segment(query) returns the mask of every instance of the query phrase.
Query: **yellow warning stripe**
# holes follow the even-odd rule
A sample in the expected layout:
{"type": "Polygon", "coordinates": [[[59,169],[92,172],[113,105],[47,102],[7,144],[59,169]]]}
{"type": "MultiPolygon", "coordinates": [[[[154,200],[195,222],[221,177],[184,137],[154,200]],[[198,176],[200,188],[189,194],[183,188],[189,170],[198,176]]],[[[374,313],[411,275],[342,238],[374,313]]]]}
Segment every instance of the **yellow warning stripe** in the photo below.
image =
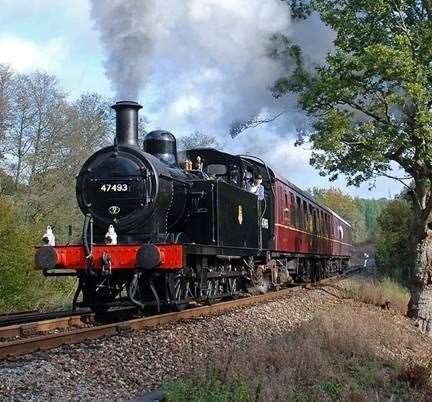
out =
{"type": "Polygon", "coordinates": [[[324,239],[339,243],[344,245],[352,247],[352,244],[351,244],[334,239],[316,234],[313,234],[309,232],[307,232],[291,226],[278,223],[275,223],[275,226],[277,226],[285,228],[302,233],[312,236],[318,237],[324,239]]]}

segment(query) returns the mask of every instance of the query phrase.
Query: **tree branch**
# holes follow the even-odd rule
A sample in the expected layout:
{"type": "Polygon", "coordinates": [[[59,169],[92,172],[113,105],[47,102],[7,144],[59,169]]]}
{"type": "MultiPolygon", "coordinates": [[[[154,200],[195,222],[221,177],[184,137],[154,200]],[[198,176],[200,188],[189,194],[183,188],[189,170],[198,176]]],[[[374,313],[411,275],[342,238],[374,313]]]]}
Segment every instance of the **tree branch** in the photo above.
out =
{"type": "Polygon", "coordinates": [[[244,131],[250,128],[255,128],[262,124],[270,123],[278,118],[282,115],[286,113],[286,111],[283,111],[279,113],[270,118],[264,119],[252,119],[244,121],[240,121],[236,123],[233,122],[230,129],[230,133],[231,137],[235,137],[244,131]]]}
{"type": "Polygon", "coordinates": [[[412,191],[414,189],[403,181],[405,180],[411,180],[413,179],[412,176],[405,177],[403,178],[399,178],[385,173],[381,174],[385,177],[395,180],[399,182],[405,186],[407,188],[412,191]]]}
{"type": "Polygon", "coordinates": [[[357,110],[372,118],[381,123],[385,125],[386,125],[389,123],[385,121],[379,116],[374,113],[371,112],[357,104],[357,103],[351,101],[346,103],[348,104],[348,105],[357,110]]]}

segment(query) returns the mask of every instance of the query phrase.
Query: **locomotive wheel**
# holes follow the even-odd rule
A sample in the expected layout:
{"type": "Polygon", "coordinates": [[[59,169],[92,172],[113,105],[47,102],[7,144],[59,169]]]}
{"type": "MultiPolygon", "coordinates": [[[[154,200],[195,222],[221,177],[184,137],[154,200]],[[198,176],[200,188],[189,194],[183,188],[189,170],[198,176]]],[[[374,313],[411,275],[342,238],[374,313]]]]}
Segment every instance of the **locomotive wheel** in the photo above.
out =
{"type": "Polygon", "coordinates": [[[257,287],[257,289],[259,293],[264,294],[268,292],[271,288],[271,274],[267,272],[264,272],[262,276],[262,282],[257,287]]]}
{"type": "MultiPolygon", "coordinates": [[[[233,278],[228,278],[228,292],[230,293],[230,297],[233,299],[237,299],[239,296],[241,290],[240,277],[231,277],[233,278]]],[[[237,269],[236,268],[233,270],[237,272],[237,269]]]]}
{"type": "Polygon", "coordinates": [[[171,275],[169,279],[171,282],[170,286],[171,290],[171,299],[172,309],[175,311],[180,311],[184,310],[187,306],[187,302],[188,296],[191,296],[190,282],[185,276],[183,271],[171,275]]]}

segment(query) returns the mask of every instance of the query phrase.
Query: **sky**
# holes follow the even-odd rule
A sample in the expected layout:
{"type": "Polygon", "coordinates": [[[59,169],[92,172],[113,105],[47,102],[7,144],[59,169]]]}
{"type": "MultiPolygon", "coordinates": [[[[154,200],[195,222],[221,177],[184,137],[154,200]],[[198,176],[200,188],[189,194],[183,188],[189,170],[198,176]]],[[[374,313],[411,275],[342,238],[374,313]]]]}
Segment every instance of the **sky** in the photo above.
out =
{"type": "Polygon", "coordinates": [[[227,152],[257,155],[268,162],[276,171],[302,188],[335,186],[352,195],[370,198],[391,197],[400,192],[400,185],[391,179],[379,178],[371,192],[369,182],[357,187],[347,187],[343,178],[330,182],[309,165],[310,151],[308,146],[295,147],[296,129],[305,119],[292,96],[275,102],[269,89],[276,78],[291,65],[268,58],[269,36],[282,33],[303,47],[308,63],[313,64],[322,61],[331,44],[334,35],[315,16],[299,24],[291,19],[286,5],[279,0],[22,0],[0,0],[0,63],[9,63],[16,71],[29,72],[38,68],[55,74],[70,97],[75,98],[86,92],[97,92],[118,100],[128,98],[139,101],[144,107],[143,112],[149,122],[147,129],[165,129],[180,137],[198,130],[215,137],[227,152]],[[228,133],[232,121],[260,117],[271,117],[281,112],[285,113],[273,122],[245,131],[233,139],[228,133]]]}

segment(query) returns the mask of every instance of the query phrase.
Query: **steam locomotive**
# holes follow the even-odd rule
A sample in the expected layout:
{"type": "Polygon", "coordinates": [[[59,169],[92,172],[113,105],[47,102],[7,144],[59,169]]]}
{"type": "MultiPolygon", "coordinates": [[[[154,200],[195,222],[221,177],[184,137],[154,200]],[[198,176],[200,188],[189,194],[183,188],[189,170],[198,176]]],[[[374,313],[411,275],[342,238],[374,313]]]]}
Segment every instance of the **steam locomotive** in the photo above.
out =
{"type": "Polygon", "coordinates": [[[206,147],[177,153],[175,136],[166,131],[152,131],[145,136],[142,150],[138,144],[138,112],[141,107],[137,102],[121,101],[112,106],[116,113],[116,136],[113,144],[94,153],[84,164],[77,177],[76,195],[79,206],[85,217],[81,245],[56,245],[51,232],[43,238],[46,244],[36,249],[35,266],[48,276],[75,275],[79,280],[73,303],[75,307],[82,292],[82,305],[101,313],[113,306],[132,305],[141,307],[181,309],[190,303],[235,296],[245,292],[251,293],[264,292],[298,282],[313,281],[346,269],[351,253],[351,226],[333,211],[317,202],[308,194],[277,174],[262,159],[248,155],[233,155],[206,147]],[[262,200],[247,190],[247,182],[258,173],[263,177],[264,196],[262,200]]]}

